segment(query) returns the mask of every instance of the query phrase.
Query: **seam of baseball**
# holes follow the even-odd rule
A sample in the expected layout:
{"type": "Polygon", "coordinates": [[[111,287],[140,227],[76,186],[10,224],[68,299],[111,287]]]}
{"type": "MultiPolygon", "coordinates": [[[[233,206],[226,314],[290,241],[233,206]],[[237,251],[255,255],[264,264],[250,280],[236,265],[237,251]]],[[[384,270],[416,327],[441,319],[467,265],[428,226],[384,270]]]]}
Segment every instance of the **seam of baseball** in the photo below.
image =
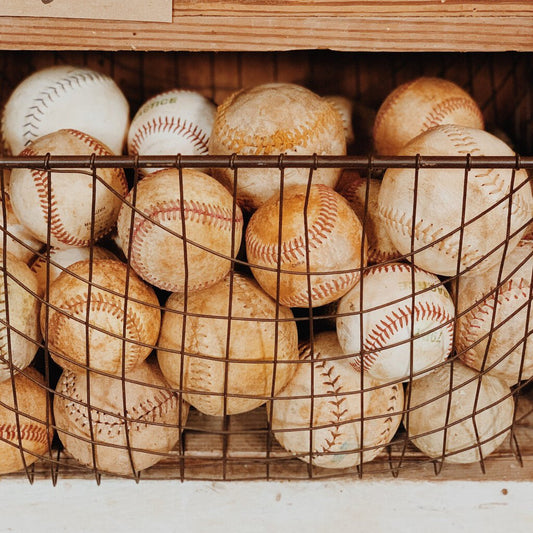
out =
{"type": "Polygon", "coordinates": [[[436,104],[426,116],[421,126],[420,133],[421,133],[435,126],[440,125],[447,115],[462,108],[467,109],[475,115],[476,115],[483,125],[483,117],[479,108],[476,103],[469,98],[465,97],[451,97],[453,98],[448,98],[436,104]]]}
{"type": "Polygon", "coordinates": [[[394,413],[397,409],[396,403],[399,390],[399,386],[396,384],[394,384],[390,387],[391,391],[391,395],[389,398],[389,405],[387,409],[387,413],[389,413],[389,416],[383,420],[385,427],[380,434],[380,438],[376,444],[375,442],[376,447],[383,444],[387,444],[391,440],[390,436],[392,431],[393,418],[392,413],[394,413]]]}
{"type": "Polygon", "coordinates": [[[208,154],[208,144],[209,136],[199,126],[192,123],[179,117],[160,116],[142,124],[136,131],[130,142],[130,149],[133,154],[138,154],[141,145],[149,135],[160,132],[173,134],[182,136],[191,142],[200,155],[208,154]]]}
{"type": "Polygon", "coordinates": [[[28,108],[27,113],[24,118],[26,121],[23,126],[24,130],[22,134],[26,146],[39,137],[39,124],[44,120],[49,104],[53,104],[60,97],[76,87],[81,87],[82,83],[97,82],[108,82],[109,78],[102,74],[88,70],[78,70],[42,89],[40,93],[35,97],[28,108]]]}
{"type": "Polygon", "coordinates": [[[48,444],[48,432],[46,427],[39,425],[27,423],[28,424],[2,423],[4,424],[0,424],[0,438],[10,441],[18,441],[19,437],[19,427],[20,429],[20,437],[22,441],[36,442],[43,444],[48,444]]]}

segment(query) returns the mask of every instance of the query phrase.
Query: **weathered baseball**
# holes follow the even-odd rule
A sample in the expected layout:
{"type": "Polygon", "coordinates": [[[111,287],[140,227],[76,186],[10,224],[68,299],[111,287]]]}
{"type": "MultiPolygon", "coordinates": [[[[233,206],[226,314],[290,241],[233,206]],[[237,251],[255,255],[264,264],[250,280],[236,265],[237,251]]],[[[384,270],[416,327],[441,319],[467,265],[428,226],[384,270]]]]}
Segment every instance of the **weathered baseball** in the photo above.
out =
{"type": "Polygon", "coordinates": [[[184,391],[184,399],[204,414],[213,415],[235,414],[249,411],[265,403],[273,393],[277,394],[287,383],[294,373],[298,356],[296,323],[291,310],[276,304],[259,286],[253,279],[235,272],[209,288],[190,294],[186,301],[187,316],[184,321],[185,302],[182,295],[174,293],[168,299],[164,310],[157,355],[160,367],[167,380],[174,386],[184,391]]]}
{"type": "Polygon", "coordinates": [[[414,445],[431,458],[444,458],[447,463],[472,463],[487,457],[491,453],[503,442],[508,435],[513,422],[514,403],[509,387],[499,378],[487,374],[483,375],[456,360],[436,369],[420,379],[410,384],[410,391],[405,394],[410,399],[407,407],[409,417],[403,420],[407,426],[408,434],[414,445]]]}
{"type": "Polygon", "coordinates": [[[17,154],[40,137],[61,129],[73,129],[81,131],[97,139],[108,147],[114,154],[121,154],[125,143],[129,122],[129,105],[119,86],[107,75],[88,68],[69,65],[61,65],[41,69],[24,79],[12,92],[4,108],[2,118],[2,136],[12,154],[17,154]]]}
{"type": "Polygon", "coordinates": [[[35,275],[25,263],[6,252],[5,257],[5,270],[3,259],[0,263],[0,332],[0,382],[9,379],[12,371],[17,372],[27,367],[33,360],[40,346],[41,334],[39,326],[40,294],[38,283],[35,275]],[[7,280],[7,295],[5,290],[7,280]]]}
{"type": "Polygon", "coordinates": [[[347,147],[351,146],[355,140],[353,125],[352,115],[354,108],[354,103],[351,99],[341,95],[327,95],[323,97],[339,114],[343,124],[347,147]]]}
{"type": "Polygon", "coordinates": [[[335,332],[322,332],[315,336],[312,353],[310,343],[303,343],[300,347],[300,361],[307,361],[298,365],[296,372],[287,385],[270,404],[269,415],[272,431],[281,445],[300,459],[313,465],[328,468],[346,468],[373,460],[393,438],[401,422],[404,399],[403,388],[400,384],[381,386],[371,378],[365,377],[363,382],[359,373],[354,372],[347,360],[342,358],[342,353],[335,332]]]}
{"type": "Polygon", "coordinates": [[[456,349],[463,362],[474,369],[488,371],[504,380],[511,385],[533,376],[533,340],[530,335],[533,330],[533,313],[531,307],[531,286],[533,267],[533,241],[522,240],[505,258],[501,275],[499,279],[500,265],[496,265],[487,271],[477,275],[459,277],[455,289],[457,293],[457,316],[456,349]]]}
{"type": "Polygon", "coordinates": [[[455,124],[483,130],[484,124],[483,116],[479,107],[470,94],[451,81],[445,79],[433,77],[420,77],[399,86],[389,94],[379,109],[374,123],[373,132],[374,145],[377,152],[384,155],[396,155],[403,146],[423,132],[435,126],[445,124],[455,124]]]}
{"type": "MultiPolygon", "coordinates": [[[[18,219],[39,241],[46,242],[50,225],[50,245],[59,248],[75,246],[88,246],[93,238],[97,240],[112,230],[116,222],[123,197],[127,192],[127,183],[123,168],[100,168],[96,170],[96,183],[94,188],[92,171],[82,170],[55,171],[49,172],[41,169],[17,168],[12,171],[10,181],[10,197],[14,211],[18,219]]],[[[79,131],[73,130],[60,130],[40,138],[25,148],[20,155],[33,156],[50,154],[61,155],[88,156],[93,155],[110,155],[109,149],[95,139],[79,131]]]]}
{"type": "Polygon", "coordinates": [[[324,305],[338,299],[351,289],[359,280],[361,267],[366,263],[366,244],[362,237],[362,226],[357,216],[344,198],[326,185],[317,184],[312,186],[296,185],[284,188],[281,199],[274,196],[254,212],[247,227],[245,237],[247,259],[255,278],[266,292],[283,305],[291,307],[314,307],[324,305]]]}
{"type": "Polygon", "coordinates": [[[59,276],[49,287],[49,301],[42,304],[41,315],[41,329],[53,359],[64,368],[80,371],[85,367],[120,375],[124,369],[127,373],[147,358],[153,350],[159,334],[161,314],[157,297],[152,287],[142,281],[126,264],[116,260],[102,259],[91,262],[87,260],[77,262],[59,276]]]}
{"type": "MultiPolygon", "coordinates": [[[[343,124],[339,113],[323,98],[306,88],[291,83],[269,83],[238,91],[226,99],[218,108],[209,145],[209,154],[277,155],[282,154],[296,155],[300,154],[313,155],[346,155],[346,142],[343,124]]],[[[246,209],[254,210],[279,191],[281,182],[280,169],[243,168],[238,171],[236,189],[238,202],[246,209]]],[[[313,171],[313,183],[320,183],[334,187],[340,176],[340,168],[320,168],[313,171]]],[[[283,173],[284,185],[307,184],[309,177],[309,168],[286,168],[283,173]]],[[[233,191],[234,185],[234,170],[229,169],[213,169],[213,174],[233,191]]]]}
{"type": "Polygon", "coordinates": [[[130,258],[131,265],[140,276],[154,286],[172,292],[194,291],[207,287],[221,280],[230,270],[232,258],[237,255],[242,237],[243,218],[241,210],[227,190],[213,178],[199,170],[184,169],[181,178],[178,169],[164,169],[150,175],[137,183],[136,191],[132,189],[127,197],[129,204],[135,199],[135,213],[132,217],[132,208],[126,203],[121,207],[118,219],[118,234],[124,254],[130,258]]]}
{"type": "Polygon", "coordinates": [[[15,376],[13,381],[7,380],[0,384],[0,475],[19,471],[31,465],[41,458],[46,459],[51,448],[53,434],[53,430],[50,405],[47,401],[47,391],[44,377],[36,370],[30,367],[15,376]]]}
{"type": "Polygon", "coordinates": [[[64,371],[57,384],[54,399],[54,412],[58,435],[67,453],[83,465],[103,471],[129,476],[152,466],[167,456],[176,444],[188,417],[189,406],[179,398],[178,394],[170,389],[155,362],[145,361],[125,375],[124,379],[91,372],[88,380],[85,372],[64,371]]]}
{"type": "Polygon", "coordinates": [[[390,238],[388,232],[378,214],[378,198],[381,185],[381,180],[376,178],[362,178],[359,174],[354,174],[351,181],[341,192],[342,196],[348,201],[350,205],[364,225],[364,233],[368,243],[368,264],[375,264],[400,258],[400,254],[395,247],[390,238]]]}
{"type": "Polygon", "coordinates": [[[440,280],[434,275],[409,264],[391,263],[373,267],[366,272],[359,283],[341,299],[338,306],[337,331],[339,342],[344,352],[353,356],[350,363],[357,372],[362,370],[375,379],[382,381],[419,379],[424,371],[444,361],[453,348],[454,304],[448,292],[440,280]]]}
{"type": "MultiPolygon", "coordinates": [[[[132,120],[128,133],[128,153],[135,155],[171,155],[175,154],[190,155],[206,155],[208,151],[208,142],[213,126],[216,110],[215,104],[210,100],[198,92],[185,90],[174,89],[156,95],[145,102],[139,109],[132,120]]],[[[148,168],[142,171],[148,173],[153,172],[158,169],[148,168]]]]}
{"type": "MultiPolygon", "coordinates": [[[[417,266],[439,275],[452,276],[466,269],[484,270],[500,261],[504,242],[508,239],[510,249],[517,245],[533,215],[533,198],[526,171],[507,169],[473,169],[465,176],[465,169],[446,169],[424,168],[419,170],[390,168],[385,172],[378,198],[379,214],[394,244],[401,254],[414,253],[413,261],[417,266]]],[[[400,155],[457,156],[471,156],[511,156],[515,153],[500,140],[485,131],[453,125],[438,126],[414,139],[400,151],[400,155]]]]}

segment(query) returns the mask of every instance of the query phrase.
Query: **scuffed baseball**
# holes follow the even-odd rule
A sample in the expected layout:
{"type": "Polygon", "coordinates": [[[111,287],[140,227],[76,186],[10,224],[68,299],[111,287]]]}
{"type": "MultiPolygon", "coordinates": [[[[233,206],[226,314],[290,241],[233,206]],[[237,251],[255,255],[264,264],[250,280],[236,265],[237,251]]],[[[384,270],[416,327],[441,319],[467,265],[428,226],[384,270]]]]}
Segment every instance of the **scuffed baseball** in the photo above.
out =
{"type": "Polygon", "coordinates": [[[38,70],[23,80],[10,95],[3,110],[2,119],[2,136],[12,154],[17,154],[40,137],[61,129],[73,129],[81,131],[97,139],[104,144],[115,154],[121,154],[125,142],[129,124],[129,104],[121,90],[113,79],[107,75],[88,68],[71,65],[59,65],[38,70]]]}
{"type": "Polygon", "coordinates": [[[118,475],[131,476],[154,465],[167,456],[177,443],[188,416],[189,406],[179,398],[178,394],[170,389],[155,362],[145,361],[122,378],[91,373],[88,380],[85,372],[64,371],[56,386],[53,405],[57,433],[67,453],[82,465],[118,475]]]}
{"type": "Polygon", "coordinates": [[[77,262],[59,276],[49,287],[49,301],[42,304],[40,320],[43,335],[48,342],[48,348],[53,359],[62,367],[78,372],[86,367],[114,374],[121,374],[123,370],[129,372],[147,358],[154,348],[159,334],[161,314],[157,297],[153,288],[144,282],[125,264],[117,260],[102,259],[91,262],[87,260],[77,262]]]}
{"type": "Polygon", "coordinates": [[[373,128],[374,146],[378,154],[389,155],[397,155],[403,146],[423,132],[428,130],[435,126],[445,124],[455,124],[483,130],[484,124],[482,112],[473,97],[452,81],[435,77],[421,77],[405,83],[399,86],[389,94],[380,107],[376,116],[373,128]]]}
{"type": "Polygon", "coordinates": [[[235,272],[209,288],[190,294],[186,301],[187,316],[184,321],[185,302],[182,295],[175,293],[170,296],[165,305],[157,354],[160,367],[165,377],[174,387],[184,390],[184,399],[204,414],[220,416],[250,411],[263,404],[285,386],[294,373],[298,354],[296,322],[290,309],[276,304],[259,286],[254,280],[235,272]]]}
{"type": "MultiPolygon", "coordinates": [[[[109,233],[116,223],[122,200],[127,192],[127,183],[123,168],[98,168],[96,172],[97,180],[94,188],[92,171],[86,169],[50,172],[41,169],[15,168],[11,173],[9,194],[15,214],[21,223],[41,242],[47,242],[48,229],[50,225],[50,245],[59,248],[75,246],[88,246],[93,238],[97,240],[109,233]]],[[[93,154],[100,156],[111,155],[109,149],[94,138],[76,130],[63,129],[41,137],[26,147],[19,155],[26,156],[44,156],[48,153],[57,155],[89,156],[93,154]]]]}
{"type": "Polygon", "coordinates": [[[26,368],[33,360],[40,346],[41,334],[39,325],[40,293],[37,279],[35,275],[25,263],[5,251],[5,271],[3,259],[0,263],[0,322],[0,382],[10,379],[11,371],[17,372],[26,368]],[[5,293],[6,277],[7,279],[7,294],[5,293]]]}
{"type": "Polygon", "coordinates": [[[430,458],[444,458],[445,462],[454,463],[472,463],[484,459],[500,446],[508,435],[513,422],[514,402],[509,387],[499,378],[487,374],[482,375],[457,360],[436,369],[420,379],[411,383],[405,397],[410,398],[407,406],[408,416],[404,421],[408,427],[408,435],[414,445],[430,458]]]}
{"type": "Polygon", "coordinates": [[[26,368],[23,373],[16,374],[13,381],[7,380],[0,384],[0,474],[6,474],[23,470],[42,458],[47,458],[52,446],[53,428],[51,414],[47,400],[48,394],[43,376],[36,370],[32,368],[26,368]]]}
{"type": "Polygon", "coordinates": [[[131,204],[135,198],[135,213],[132,217],[132,210],[125,202],[120,211],[117,225],[119,239],[125,256],[130,258],[130,265],[144,280],[157,287],[172,292],[195,291],[217,283],[230,271],[232,259],[237,255],[242,239],[243,218],[241,210],[227,190],[211,176],[197,170],[184,169],[181,178],[178,169],[164,169],[150,175],[137,183],[136,191],[132,189],[126,198],[131,204]]]}
{"type": "MultiPolygon", "coordinates": [[[[465,181],[465,169],[420,168],[417,177],[415,170],[390,168],[385,172],[378,198],[379,215],[392,241],[402,255],[414,252],[413,261],[417,266],[439,275],[452,276],[466,269],[484,270],[500,261],[506,239],[510,250],[516,246],[533,214],[533,199],[531,188],[525,182],[529,179],[525,170],[499,169],[471,169],[465,181]],[[463,208],[464,212],[464,229],[461,231],[463,208]],[[507,198],[512,192],[512,200],[507,198]]],[[[500,140],[485,131],[453,125],[438,126],[414,139],[400,151],[399,155],[454,156],[511,156],[515,153],[500,140]]]]}
{"type": "Polygon", "coordinates": [[[370,376],[383,382],[399,380],[419,379],[424,371],[444,361],[453,348],[454,304],[448,292],[438,277],[409,264],[391,263],[372,267],[366,271],[359,283],[339,301],[336,323],[339,342],[344,352],[353,356],[350,363],[355,370],[365,372],[370,376]]]}
{"type": "Polygon", "coordinates": [[[511,385],[533,376],[533,341],[530,337],[533,330],[533,313],[531,307],[531,281],[533,269],[533,241],[523,240],[510,252],[505,256],[500,279],[500,263],[485,272],[470,276],[460,276],[454,288],[457,294],[457,328],[455,345],[460,358],[469,366],[477,370],[487,371],[499,377],[511,385]]]}
{"type": "Polygon", "coordinates": [[[360,373],[354,372],[347,359],[343,359],[335,332],[322,332],[315,336],[312,349],[309,341],[300,345],[300,361],[306,361],[298,365],[296,372],[287,385],[270,404],[268,414],[275,437],[282,446],[303,461],[325,468],[344,468],[351,467],[373,460],[393,438],[401,422],[404,398],[403,387],[399,384],[382,386],[367,376],[362,383],[360,373]]]}
{"type": "MultiPolygon", "coordinates": [[[[327,101],[305,87],[289,83],[268,83],[241,90],[228,97],[218,108],[209,145],[209,153],[215,155],[278,155],[282,154],[297,155],[346,155],[346,145],[344,128],[340,115],[327,101]]],[[[243,168],[238,171],[236,188],[237,200],[243,208],[253,210],[257,208],[272,196],[279,193],[281,180],[280,169],[254,168],[243,168]]],[[[313,183],[319,183],[334,187],[340,176],[340,168],[320,168],[313,171],[313,183]]],[[[286,168],[283,174],[284,185],[307,184],[309,177],[309,168],[286,168]]],[[[212,170],[213,174],[233,191],[234,185],[234,171],[228,168],[212,170]]]]}
{"type": "Polygon", "coordinates": [[[312,186],[296,185],[284,188],[281,198],[273,197],[254,212],[247,227],[245,237],[247,259],[255,278],[266,292],[283,305],[290,307],[313,307],[325,305],[340,298],[356,284],[360,276],[360,269],[366,263],[366,243],[363,239],[361,222],[348,203],[342,196],[326,185],[317,184],[312,186]]]}

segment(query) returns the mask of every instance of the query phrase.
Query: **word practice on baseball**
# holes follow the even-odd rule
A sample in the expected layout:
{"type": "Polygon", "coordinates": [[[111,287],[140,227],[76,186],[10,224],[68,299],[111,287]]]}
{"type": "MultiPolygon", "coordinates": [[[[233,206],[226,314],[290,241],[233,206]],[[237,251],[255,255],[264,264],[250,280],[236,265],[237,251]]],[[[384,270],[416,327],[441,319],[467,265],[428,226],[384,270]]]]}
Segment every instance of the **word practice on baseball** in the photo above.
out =
{"type": "Polygon", "coordinates": [[[404,399],[403,387],[399,383],[381,386],[371,378],[361,379],[361,375],[354,371],[340,349],[335,332],[325,331],[315,336],[313,344],[305,342],[300,345],[300,361],[306,362],[298,365],[295,374],[274,400],[268,405],[272,428],[278,442],[288,451],[303,461],[325,468],[344,468],[351,467],[373,460],[392,439],[401,422],[404,399]]]}

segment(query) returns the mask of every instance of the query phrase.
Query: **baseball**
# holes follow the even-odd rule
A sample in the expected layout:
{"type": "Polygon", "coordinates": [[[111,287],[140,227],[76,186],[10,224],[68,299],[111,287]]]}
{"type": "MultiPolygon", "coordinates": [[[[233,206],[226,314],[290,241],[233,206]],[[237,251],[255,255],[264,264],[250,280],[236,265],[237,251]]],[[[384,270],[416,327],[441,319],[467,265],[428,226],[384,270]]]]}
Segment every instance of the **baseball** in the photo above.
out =
{"type": "Polygon", "coordinates": [[[487,271],[476,275],[459,277],[456,284],[457,298],[457,320],[456,349],[464,363],[477,370],[488,371],[512,385],[533,376],[533,341],[530,337],[533,330],[533,315],[531,308],[531,280],[533,269],[533,241],[523,240],[505,257],[499,282],[500,264],[496,265],[487,271]]]}
{"type": "MultiPolygon", "coordinates": [[[[343,123],[340,115],[326,100],[302,86],[288,83],[269,83],[238,91],[226,99],[218,108],[209,145],[209,153],[216,155],[272,155],[289,154],[346,155],[346,143],[343,123]]],[[[236,187],[237,200],[242,207],[248,210],[254,210],[275,194],[279,193],[281,178],[279,169],[255,168],[243,168],[238,171],[236,187]]],[[[319,183],[334,187],[340,176],[340,168],[321,168],[313,171],[313,183],[319,183]]],[[[309,178],[309,168],[286,168],[283,173],[283,185],[306,184],[309,178]]],[[[213,169],[212,173],[233,191],[234,185],[234,171],[230,169],[213,169]]]]}
{"type": "MultiPolygon", "coordinates": [[[[419,267],[441,276],[452,276],[467,269],[482,271],[501,261],[503,243],[508,240],[510,249],[517,245],[533,212],[533,198],[526,171],[507,169],[471,169],[465,177],[465,169],[443,169],[421,168],[416,177],[414,169],[389,169],[385,172],[378,198],[379,216],[395,246],[401,254],[414,254],[412,260],[419,267]]],[[[414,156],[418,154],[452,156],[511,156],[515,153],[500,140],[484,131],[453,125],[438,126],[414,139],[400,151],[400,155],[414,156]]]]}
{"type": "Polygon", "coordinates": [[[418,449],[431,458],[441,458],[450,463],[472,463],[487,457],[505,440],[513,423],[514,402],[509,387],[498,378],[487,374],[482,375],[456,360],[436,369],[420,379],[410,384],[410,391],[405,396],[411,400],[407,406],[408,414],[404,420],[410,440],[418,449]]]}
{"type": "Polygon", "coordinates": [[[253,279],[235,272],[209,288],[190,294],[186,301],[186,320],[184,320],[185,304],[183,296],[174,292],[168,299],[164,310],[157,355],[161,370],[171,385],[184,391],[184,399],[204,414],[220,416],[250,411],[263,404],[285,386],[294,373],[298,356],[297,326],[291,310],[276,304],[259,286],[253,279]]]}
{"type": "Polygon", "coordinates": [[[352,114],[354,110],[354,102],[350,99],[341,95],[328,95],[323,97],[339,114],[343,124],[347,147],[350,147],[354,143],[355,139],[353,125],[352,114]]]}
{"type": "Polygon", "coordinates": [[[26,264],[10,254],[5,252],[5,271],[3,261],[0,261],[0,319],[2,323],[0,323],[0,382],[10,379],[11,371],[17,372],[27,367],[33,360],[40,346],[41,334],[39,326],[40,294],[38,283],[35,275],[26,264]],[[7,295],[5,290],[7,276],[7,295]]]}
{"type": "Polygon", "coordinates": [[[180,434],[188,418],[189,406],[179,398],[178,394],[171,391],[155,363],[146,361],[126,374],[125,379],[93,373],[87,378],[85,372],[64,371],[56,386],[53,405],[57,433],[67,453],[81,464],[91,468],[120,475],[128,476],[152,466],[167,456],[179,440],[180,434]]]}
{"type": "MultiPolygon", "coordinates": [[[[123,168],[100,168],[96,170],[97,178],[94,188],[92,171],[88,170],[49,171],[39,169],[15,168],[11,173],[9,194],[15,214],[21,223],[41,242],[46,242],[50,228],[50,245],[54,247],[88,246],[93,238],[97,240],[110,232],[116,222],[123,197],[127,192],[127,183],[123,168]]],[[[95,139],[81,132],[74,130],[60,130],[40,138],[25,148],[20,155],[27,156],[45,155],[49,153],[56,155],[110,155],[109,150],[95,139]]]]}
{"type": "Polygon", "coordinates": [[[314,307],[324,305],[338,299],[351,289],[359,280],[361,267],[366,263],[366,244],[362,237],[362,226],[357,216],[344,198],[326,185],[317,184],[312,186],[296,185],[284,188],[281,198],[272,197],[253,213],[246,230],[245,239],[247,258],[254,276],[265,291],[284,306],[293,307],[314,307]]]}
{"type": "Polygon", "coordinates": [[[271,403],[268,414],[275,437],[282,446],[303,461],[325,468],[345,468],[373,460],[393,438],[401,422],[404,399],[402,384],[382,386],[370,378],[364,378],[363,387],[360,374],[354,372],[347,360],[342,358],[342,353],[335,332],[322,332],[315,336],[312,350],[309,342],[300,345],[300,361],[308,362],[298,365],[296,372],[287,385],[271,403]]]}
{"type": "Polygon", "coordinates": [[[127,373],[147,358],[153,349],[159,334],[161,315],[158,299],[152,287],[142,281],[126,264],[115,260],[102,259],[92,261],[81,261],[73,264],[49,286],[49,301],[42,304],[40,320],[42,333],[47,340],[51,356],[60,366],[78,372],[87,367],[108,373],[121,374],[124,368],[127,373]],[[89,280],[92,285],[89,292],[89,280]]]}
{"type": "Polygon", "coordinates": [[[342,196],[347,200],[358,217],[364,225],[364,233],[368,243],[368,264],[376,264],[400,258],[400,254],[395,247],[390,238],[386,228],[378,215],[378,198],[381,185],[381,180],[374,178],[362,178],[359,174],[354,174],[350,182],[341,192],[342,196]]]}
{"type": "Polygon", "coordinates": [[[123,93],[111,77],[88,68],[69,65],[62,65],[41,69],[24,79],[13,91],[5,104],[2,117],[2,136],[12,154],[17,154],[40,137],[61,129],[75,129],[95,138],[107,146],[115,154],[121,154],[125,143],[129,122],[129,105],[123,93]]]}
{"type": "MultiPolygon", "coordinates": [[[[213,126],[216,111],[216,107],[214,103],[199,93],[193,91],[173,89],[156,95],[145,102],[139,109],[132,120],[128,133],[127,145],[129,154],[138,155],[167,155],[171,154],[194,155],[206,155],[208,151],[208,142],[213,126]]],[[[148,168],[142,171],[148,173],[157,170],[148,168]]]]}
{"type": "Polygon", "coordinates": [[[468,93],[451,81],[434,77],[420,77],[399,86],[389,94],[380,107],[376,116],[373,128],[374,146],[378,154],[389,155],[397,155],[400,149],[413,138],[437,125],[454,124],[479,129],[484,129],[484,122],[482,113],[478,105],[468,93]]]}
{"type": "Polygon", "coordinates": [[[452,350],[454,323],[454,304],[448,292],[437,276],[407,264],[392,263],[373,267],[366,272],[359,283],[339,301],[336,324],[339,342],[345,354],[353,355],[350,363],[357,372],[365,372],[370,376],[383,382],[398,380],[406,381],[420,378],[424,371],[444,361],[452,350]]]}
{"type": "Polygon", "coordinates": [[[47,391],[44,378],[38,371],[32,368],[26,368],[23,373],[16,374],[13,381],[7,380],[0,384],[0,475],[20,471],[31,465],[41,458],[46,458],[51,448],[53,433],[51,411],[47,406],[47,391]]]}
{"type": "Polygon", "coordinates": [[[221,280],[229,272],[232,260],[237,254],[241,244],[243,221],[242,212],[228,191],[212,177],[198,170],[184,169],[181,176],[177,169],[164,169],[150,175],[137,183],[136,190],[131,190],[126,200],[131,204],[135,197],[135,214],[126,202],[120,210],[117,226],[123,252],[136,272],[145,280],[156,287],[172,292],[196,291],[209,286],[221,280]]]}

